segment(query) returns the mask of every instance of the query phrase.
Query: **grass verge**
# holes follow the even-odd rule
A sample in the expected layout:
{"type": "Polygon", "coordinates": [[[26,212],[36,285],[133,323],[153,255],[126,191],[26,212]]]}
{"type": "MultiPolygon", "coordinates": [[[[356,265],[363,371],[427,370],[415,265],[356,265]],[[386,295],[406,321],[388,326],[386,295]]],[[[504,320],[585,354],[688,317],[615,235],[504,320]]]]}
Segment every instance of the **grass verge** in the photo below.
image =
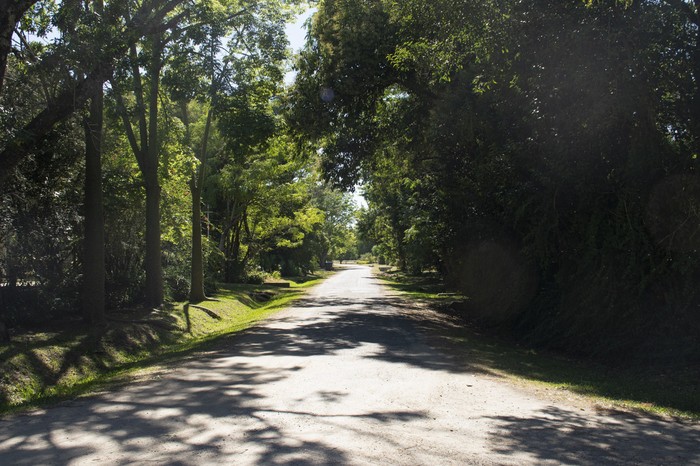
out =
{"type": "MultiPolygon", "coordinates": [[[[614,409],[639,412],[689,421],[700,421],[700,367],[679,367],[642,364],[630,357],[629,364],[622,366],[618,364],[612,365],[590,360],[572,358],[561,354],[521,346],[517,343],[480,328],[470,321],[469,316],[458,315],[459,325],[452,327],[448,335],[442,335],[459,348],[470,365],[477,366],[485,371],[556,394],[573,393],[594,402],[602,411],[614,409]]],[[[425,303],[433,309],[448,312],[454,316],[450,309],[450,303],[465,297],[447,292],[437,276],[411,277],[396,273],[378,273],[379,278],[392,289],[418,301],[425,303]]]]}
{"type": "Polygon", "coordinates": [[[10,344],[0,345],[0,414],[9,413],[68,399],[114,384],[125,383],[163,363],[187,356],[193,352],[205,349],[219,337],[243,330],[287,306],[324,278],[326,273],[290,281],[288,286],[282,287],[278,284],[252,285],[222,285],[213,300],[200,303],[177,303],[160,310],[136,309],[108,313],[108,326],[99,333],[91,332],[78,322],[65,322],[48,327],[14,334],[10,344]]]}

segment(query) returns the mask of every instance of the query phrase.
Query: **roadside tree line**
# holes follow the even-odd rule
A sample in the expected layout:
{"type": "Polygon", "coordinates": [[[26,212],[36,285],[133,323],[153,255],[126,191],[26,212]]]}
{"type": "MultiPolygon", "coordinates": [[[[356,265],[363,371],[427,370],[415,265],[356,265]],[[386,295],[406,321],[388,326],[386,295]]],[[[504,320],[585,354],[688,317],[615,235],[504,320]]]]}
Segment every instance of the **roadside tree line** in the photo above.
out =
{"type": "Polygon", "coordinates": [[[572,351],[612,355],[633,349],[648,358],[671,355],[681,362],[698,359],[699,347],[700,206],[700,16],[698,0],[567,1],[375,0],[325,0],[320,3],[306,48],[300,57],[290,123],[308,144],[321,144],[326,177],[342,187],[361,182],[369,205],[358,221],[359,239],[374,246],[374,255],[412,273],[433,269],[468,297],[465,311],[485,324],[495,325],[531,342],[572,351]]]}
{"type": "Polygon", "coordinates": [[[303,6],[297,0],[123,0],[103,1],[3,0],[0,4],[0,264],[1,319],[30,321],[71,314],[81,308],[83,317],[96,326],[105,322],[105,309],[144,303],[155,308],[169,299],[203,300],[219,281],[261,281],[265,273],[305,274],[341,247],[350,225],[333,223],[330,218],[352,211],[345,196],[331,189],[319,180],[315,151],[302,151],[288,135],[281,114],[284,110],[284,72],[289,55],[284,26],[303,6]],[[342,199],[334,206],[340,213],[326,209],[331,199],[342,199]]]}

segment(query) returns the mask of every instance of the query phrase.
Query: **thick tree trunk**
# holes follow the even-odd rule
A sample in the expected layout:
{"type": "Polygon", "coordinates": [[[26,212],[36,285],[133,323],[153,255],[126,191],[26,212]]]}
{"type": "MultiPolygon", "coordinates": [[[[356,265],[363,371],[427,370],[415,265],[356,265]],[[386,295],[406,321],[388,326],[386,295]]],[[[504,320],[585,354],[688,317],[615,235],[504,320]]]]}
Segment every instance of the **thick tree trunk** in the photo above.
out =
{"type": "Polygon", "coordinates": [[[146,283],[146,301],[149,305],[157,307],[164,303],[164,291],[161,254],[161,218],[160,211],[161,189],[158,177],[160,146],[158,135],[158,103],[161,65],[162,39],[157,35],[153,39],[149,68],[150,84],[149,88],[148,145],[143,166],[143,172],[146,190],[146,248],[145,261],[146,283]]]}
{"type": "Polygon", "coordinates": [[[86,163],[85,182],[85,205],[84,276],[82,303],[84,319],[94,326],[99,326],[105,323],[105,244],[104,221],[102,193],[102,181],[101,162],[103,119],[103,95],[102,84],[95,86],[95,93],[91,100],[89,117],[85,122],[86,163]]]}
{"type": "Polygon", "coordinates": [[[145,287],[145,298],[148,305],[156,307],[164,303],[164,292],[162,272],[161,251],[160,201],[161,193],[161,188],[157,180],[157,171],[146,178],[146,240],[145,263],[146,282],[145,287]]]}

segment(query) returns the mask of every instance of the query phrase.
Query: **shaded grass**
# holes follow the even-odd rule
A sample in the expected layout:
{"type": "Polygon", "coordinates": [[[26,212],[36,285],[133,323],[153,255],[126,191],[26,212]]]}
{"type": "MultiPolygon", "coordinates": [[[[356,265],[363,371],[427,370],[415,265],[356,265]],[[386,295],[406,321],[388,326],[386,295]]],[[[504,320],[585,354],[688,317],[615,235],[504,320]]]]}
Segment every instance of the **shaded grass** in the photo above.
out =
{"type": "Polygon", "coordinates": [[[214,299],[199,303],[178,303],[161,310],[135,309],[110,313],[107,327],[98,332],[92,332],[77,321],[13,335],[11,344],[0,346],[0,414],[38,406],[73,397],[119,382],[127,382],[140,372],[151,370],[158,365],[205,349],[219,337],[243,330],[285,307],[303,295],[305,290],[323,278],[318,276],[301,284],[294,283],[294,288],[246,285],[222,285],[214,299]]]}
{"type": "Polygon", "coordinates": [[[397,291],[417,299],[424,299],[444,301],[453,301],[456,299],[464,299],[463,296],[453,292],[447,292],[447,288],[441,278],[436,274],[432,273],[428,273],[418,276],[411,276],[398,271],[380,272],[376,267],[375,272],[384,284],[397,291]]]}
{"type": "Polygon", "coordinates": [[[456,313],[451,303],[466,299],[458,294],[446,294],[444,286],[436,276],[410,277],[396,273],[378,275],[390,288],[419,301],[426,303],[433,309],[452,315],[460,322],[445,336],[470,364],[477,364],[492,373],[535,386],[545,391],[568,392],[583,396],[604,406],[695,421],[700,420],[700,367],[657,365],[648,363],[644,364],[631,357],[626,365],[574,358],[562,354],[525,347],[491,330],[481,328],[467,315],[456,313]]]}
{"type": "Polygon", "coordinates": [[[604,405],[624,409],[674,417],[681,419],[700,420],[700,394],[698,390],[698,371],[689,368],[670,371],[663,368],[632,365],[626,367],[610,366],[592,361],[574,359],[550,352],[540,352],[534,349],[518,347],[515,343],[481,335],[472,329],[463,329],[460,335],[453,335],[449,338],[466,351],[469,358],[491,369],[494,373],[537,385],[546,390],[567,391],[590,398],[604,405]]]}

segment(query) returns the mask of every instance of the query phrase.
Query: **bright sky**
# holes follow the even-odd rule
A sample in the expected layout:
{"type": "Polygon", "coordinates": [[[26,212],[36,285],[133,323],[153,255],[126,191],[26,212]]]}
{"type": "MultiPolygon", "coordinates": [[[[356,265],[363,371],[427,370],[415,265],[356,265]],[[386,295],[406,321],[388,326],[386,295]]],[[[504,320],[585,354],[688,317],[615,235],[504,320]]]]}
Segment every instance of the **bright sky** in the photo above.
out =
{"type": "Polygon", "coordinates": [[[316,10],[316,8],[311,8],[297,17],[296,22],[288,24],[286,27],[286,32],[292,48],[295,52],[302,48],[305,42],[307,31],[304,25],[306,21],[316,10]]]}
{"type": "MultiPolygon", "coordinates": [[[[293,23],[289,23],[286,27],[286,33],[290,43],[290,46],[294,52],[298,52],[305,45],[307,31],[305,27],[305,23],[316,10],[315,8],[312,8],[297,17],[297,20],[293,23]]],[[[289,71],[285,77],[285,82],[288,86],[293,82],[295,75],[294,71],[289,71]]]]}

